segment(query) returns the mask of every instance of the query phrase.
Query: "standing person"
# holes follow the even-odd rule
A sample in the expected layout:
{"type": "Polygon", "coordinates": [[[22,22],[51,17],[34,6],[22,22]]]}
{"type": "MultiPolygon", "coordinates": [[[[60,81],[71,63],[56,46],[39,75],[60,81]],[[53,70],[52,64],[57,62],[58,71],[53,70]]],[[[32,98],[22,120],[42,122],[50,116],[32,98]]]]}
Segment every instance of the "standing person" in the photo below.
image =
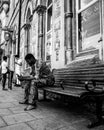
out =
{"type": "Polygon", "coordinates": [[[21,73],[22,61],[20,58],[16,57],[16,62],[15,60],[16,68],[15,66],[16,79],[16,86],[20,86],[21,84],[18,78],[19,75],[20,77],[21,73]]]}
{"type": "Polygon", "coordinates": [[[36,61],[35,57],[31,54],[30,53],[26,55],[25,58],[25,59],[27,63],[31,68],[31,70],[30,75],[26,77],[24,76],[19,76],[20,81],[24,81],[23,80],[25,81],[24,89],[25,87],[24,96],[24,100],[21,102],[18,103],[23,104],[28,104],[28,105],[24,110],[26,111],[34,109],[37,107],[38,93],[37,86],[34,86],[35,72],[35,65],[36,61]]]}
{"type": "Polygon", "coordinates": [[[1,64],[1,68],[2,78],[2,90],[6,90],[5,87],[7,75],[8,70],[7,57],[5,56],[3,56],[3,60],[1,64]]]}

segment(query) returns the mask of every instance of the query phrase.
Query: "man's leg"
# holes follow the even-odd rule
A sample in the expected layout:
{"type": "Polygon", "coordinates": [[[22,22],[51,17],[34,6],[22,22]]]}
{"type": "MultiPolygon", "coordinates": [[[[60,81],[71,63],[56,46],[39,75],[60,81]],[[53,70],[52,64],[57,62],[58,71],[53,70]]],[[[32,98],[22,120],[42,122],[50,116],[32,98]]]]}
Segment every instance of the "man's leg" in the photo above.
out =
{"type": "Polygon", "coordinates": [[[2,88],[4,91],[5,87],[6,79],[6,74],[1,75],[3,76],[2,79],[2,88]]]}
{"type": "Polygon", "coordinates": [[[12,89],[12,83],[13,75],[13,71],[10,71],[10,79],[9,88],[12,89]]]}
{"type": "Polygon", "coordinates": [[[28,104],[29,104],[24,110],[28,111],[29,110],[35,109],[37,107],[37,103],[36,105],[38,98],[38,91],[37,86],[34,85],[34,81],[32,81],[30,85],[29,93],[28,98],[28,104]]]}
{"type": "Polygon", "coordinates": [[[30,81],[25,81],[24,84],[24,99],[18,103],[22,104],[28,104],[28,101],[30,89],[30,81]]]}

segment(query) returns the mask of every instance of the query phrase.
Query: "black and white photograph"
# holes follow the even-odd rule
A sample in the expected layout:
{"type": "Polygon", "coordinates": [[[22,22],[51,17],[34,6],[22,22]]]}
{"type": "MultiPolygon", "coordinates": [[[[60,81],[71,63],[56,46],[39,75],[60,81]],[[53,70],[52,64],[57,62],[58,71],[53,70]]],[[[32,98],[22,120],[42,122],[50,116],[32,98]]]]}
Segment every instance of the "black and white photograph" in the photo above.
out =
{"type": "Polygon", "coordinates": [[[91,130],[104,130],[104,59],[104,0],[0,0],[0,130],[91,130]]]}

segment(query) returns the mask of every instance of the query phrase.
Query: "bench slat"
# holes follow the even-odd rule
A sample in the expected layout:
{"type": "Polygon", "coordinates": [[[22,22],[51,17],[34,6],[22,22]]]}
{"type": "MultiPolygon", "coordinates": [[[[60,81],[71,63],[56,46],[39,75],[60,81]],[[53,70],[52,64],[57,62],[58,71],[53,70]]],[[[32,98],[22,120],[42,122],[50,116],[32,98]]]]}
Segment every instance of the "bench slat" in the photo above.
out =
{"type": "MultiPolygon", "coordinates": [[[[78,90],[77,88],[77,91],[74,91],[76,90],[70,87],[71,88],[65,88],[65,90],[61,89],[63,88],[55,87],[53,88],[51,87],[47,88],[44,88],[45,91],[46,89],[46,91],[55,93],[69,96],[80,97],[83,92],[84,94],[85,90],[79,90],[81,89],[78,90]]],[[[86,92],[87,92],[87,91],[86,90],[86,92]]]]}

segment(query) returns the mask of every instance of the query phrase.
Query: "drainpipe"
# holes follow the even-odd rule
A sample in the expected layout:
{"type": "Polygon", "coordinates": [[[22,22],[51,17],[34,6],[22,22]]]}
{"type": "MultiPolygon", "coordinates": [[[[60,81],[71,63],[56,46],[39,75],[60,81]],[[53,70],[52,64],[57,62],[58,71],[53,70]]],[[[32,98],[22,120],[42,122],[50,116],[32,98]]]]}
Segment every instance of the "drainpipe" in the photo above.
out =
{"type": "Polygon", "coordinates": [[[21,14],[22,4],[22,0],[19,0],[19,13],[18,26],[18,50],[17,55],[19,58],[20,54],[20,39],[21,27],[21,14]]]}

